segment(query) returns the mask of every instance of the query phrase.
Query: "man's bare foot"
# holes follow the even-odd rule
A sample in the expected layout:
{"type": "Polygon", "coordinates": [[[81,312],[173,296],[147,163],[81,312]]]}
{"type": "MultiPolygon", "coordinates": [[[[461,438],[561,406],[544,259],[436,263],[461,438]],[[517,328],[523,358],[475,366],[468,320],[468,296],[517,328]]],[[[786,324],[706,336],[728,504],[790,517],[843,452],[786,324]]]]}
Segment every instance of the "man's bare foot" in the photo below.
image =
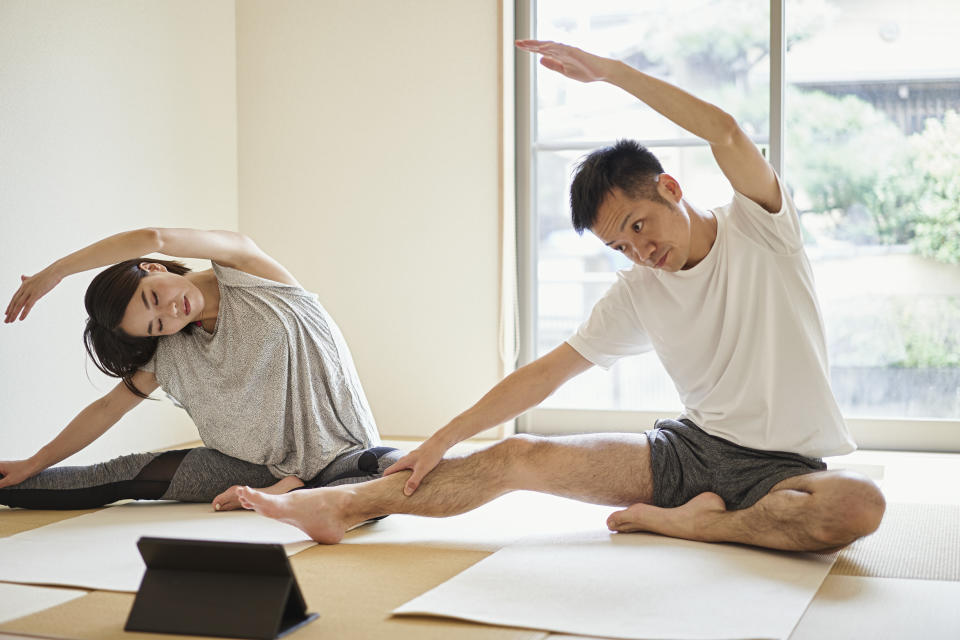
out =
{"type": "Polygon", "coordinates": [[[624,533],[631,532],[651,532],[673,537],[691,540],[706,540],[699,534],[705,519],[709,519],[726,511],[724,500],[716,493],[706,492],[696,496],[682,506],[674,508],[662,508],[647,504],[635,504],[626,509],[611,514],[607,520],[607,525],[610,530],[624,533]]]}
{"type": "MultiPolygon", "coordinates": [[[[238,498],[238,491],[242,485],[234,485],[214,498],[212,502],[214,510],[219,511],[229,511],[243,508],[238,498]]],[[[300,479],[294,476],[289,476],[282,479],[272,486],[262,488],[258,491],[275,495],[283,494],[304,485],[300,479]]]]}
{"type": "Polygon", "coordinates": [[[314,540],[323,544],[335,544],[339,542],[349,527],[356,523],[347,521],[346,509],[350,496],[349,486],[294,491],[280,495],[271,495],[266,492],[245,487],[240,487],[237,492],[238,499],[244,508],[254,510],[260,514],[294,526],[302,530],[314,540]]]}

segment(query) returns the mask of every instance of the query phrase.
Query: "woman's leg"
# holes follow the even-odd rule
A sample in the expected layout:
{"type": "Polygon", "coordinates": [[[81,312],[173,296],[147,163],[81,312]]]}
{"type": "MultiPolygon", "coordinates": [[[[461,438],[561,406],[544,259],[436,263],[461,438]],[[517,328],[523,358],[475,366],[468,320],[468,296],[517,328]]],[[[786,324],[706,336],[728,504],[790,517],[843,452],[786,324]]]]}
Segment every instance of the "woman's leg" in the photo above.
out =
{"type": "Polygon", "coordinates": [[[175,469],[187,450],[159,453],[141,453],[122,456],[109,461],[88,466],[51,467],[17,485],[0,490],[0,504],[9,506],[36,509],[82,509],[98,507],[124,498],[143,499],[158,499],[164,492],[169,484],[169,474],[164,477],[165,469],[175,469]]]}
{"type": "Polygon", "coordinates": [[[405,455],[405,452],[391,447],[378,446],[354,451],[339,456],[315,477],[306,483],[303,488],[313,488],[363,482],[381,477],[384,470],[405,455]]]}
{"type": "Polygon", "coordinates": [[[160,499],[187,502],[210,502],[217,496],[232,486],[253,483],[261,488],[271,486],[278,481],[265,466],[243,461],[210,448],[199,447],[190,450],[172,475],[167,489],[160,499]]]}
{"type": "Polygon", "coordinates": [[[144,453],[122,456],[106,462],[89,466],[53,467],[15,486],[0,490],[0,505],[37,509],[83,509],[99,507],[123,499],[176,500],[188,502],[206,502],[231,485],[238,484],[261,487],[268,486],[276,481],[265,467],[241,461],[211,449],[201,447],[160,453],[144,453]]]}
{"type": "MultiPolygon", "coordinates": [[[[296,484],[280,481],[262,490],[274,495],[305,488],[325,487],[364,482],[381,477],[384,470],[402,457],[405,453],[390,447],[375,446],[365,449],[355,450],[342,454],[324,468],[313,478],[305,482],[294,478],[288,478],[283,480],[294,480],[296,484]]],[[[242,508],[238,496],[239,490],[245,486],[253,486],[248,482],[239,481],[213,499],[215,510],[233,510],[242,508]]]]}

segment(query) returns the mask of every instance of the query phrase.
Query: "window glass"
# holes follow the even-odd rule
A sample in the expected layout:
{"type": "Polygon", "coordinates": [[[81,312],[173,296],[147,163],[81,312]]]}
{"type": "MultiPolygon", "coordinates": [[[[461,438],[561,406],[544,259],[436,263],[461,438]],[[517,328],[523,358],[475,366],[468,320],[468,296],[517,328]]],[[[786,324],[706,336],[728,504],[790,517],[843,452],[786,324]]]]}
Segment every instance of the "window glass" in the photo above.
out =
{"type": "MultiPolygon", "coordinates": [[[[960,114],[960,62],[956,38],[960,30],[960,3],[930,0],[906,3],[895,0],[831,0],[814,29],[786,54],[787,89],[785,101],[785,176],[801,214],[826,326],[834,391],[847,417],[897,417],[960,418],[960,114]]],[[[804,3],[788,0],[786,26],[791,29],[791,14],[804,3]]]]}
{"type": "MultiPolygon", "coordinates": [[[[960,62],[955,41],[960,29],[960,3],[946,0],[786,0],[785,182],[798,206],[825,321],[833,387],[846,417],[959,418],[960,409],[960,62]]],[[[574,332],[626,262],[588,233],[578,238],[569,221],[568,184],[576,163],[590,150],[627,136],[646,142],[694,203],[707,208],[729,202],[730,190],[704,144],[620,90],[601,83],[579,84],[536,66],[533,146],[537,266],[536,355],[543,355],[574,332]]],[[[744,0],[603,1],[543,0],[536,3],[535,37],[567,42],[599,54],[614,57],[686,89],[734,114],[756,143],[765,149],[769,130],[769,3],[744,0]]],[[[543,406],[572,408],[674,410],[680,407],[672,384],[653,354],[622,360],[608,373],[596,369],[566,384],[543,406]]]]}
{"type": "MultiPolygon", "coordinates": [[[[575,165],[592,149],[624,137],[644,141],[659,158],[666,171],[678,179],[689,199],[704,207],[726,204],[732,196],[731,188],[717,168],[706,144],[650,109],[625,92],[603,83],[579,84],[538,66],[535,77],[536,91],[534,150],[538,265],[537,270],[537,356],[542,355],[570,336],[613,281],[617,269],[630,267],[628,261],[587,232],[582,238],[573,231],[569,214],[569,184],[575,165]]],[[[740,118],[741,124],[763,148],[768,135],[769,51],[768,8],[752,0],[655,1],[638,3],[632,0],[590,3],[578,1],[540,1],[536,7],[536,37],[573,44],[589,51],[619,59],[725,107],[740,118]]],[[[594,370],[569,382],[543,404],[548,407],[614,409],[679,410],[679,403],[674,385],[652,353],[618,362],[609,372],[594,370]]]]}

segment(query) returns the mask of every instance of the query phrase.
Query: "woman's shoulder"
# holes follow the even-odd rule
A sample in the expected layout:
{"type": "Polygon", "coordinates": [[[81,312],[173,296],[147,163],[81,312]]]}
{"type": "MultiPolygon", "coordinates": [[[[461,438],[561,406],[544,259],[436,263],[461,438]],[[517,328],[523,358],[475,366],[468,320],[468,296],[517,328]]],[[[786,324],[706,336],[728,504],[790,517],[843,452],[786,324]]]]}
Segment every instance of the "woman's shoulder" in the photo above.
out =
{"type": "Polygon", "coordinates": [[[236,268],[220,264],[212,261],[212,265],[213,271],[219,283],[224,286],[231,287],[269,287],[284,288],[294,290],[303,290],[298,286],[279,282],[249,273],[236,268]]]}

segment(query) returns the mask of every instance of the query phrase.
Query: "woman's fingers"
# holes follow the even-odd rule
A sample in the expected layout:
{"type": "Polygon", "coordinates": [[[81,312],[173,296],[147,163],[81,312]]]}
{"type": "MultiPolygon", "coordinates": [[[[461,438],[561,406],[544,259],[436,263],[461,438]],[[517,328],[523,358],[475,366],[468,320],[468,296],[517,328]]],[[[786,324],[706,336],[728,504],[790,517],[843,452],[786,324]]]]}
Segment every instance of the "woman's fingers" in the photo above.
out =
{"type": "Polygon", "coordinates": [[[19,314],[19,320],[25,319],[37,301],[52,290],[61,281],[59,277],[44,270],[33,276],[21,275],[22,284],[11,300],[7,308],[5,322],[14,322],[19,314]]]}
{"type": "Polygon", "coordinates": [[[4,461],[0,462],[0,488],[3,488],[16,485],[31,477],[40,471],[33,466],[27,461],[21,460],[19,461],[4,461]]]}
{"type": "Polygon", "coordinates": [[[5,322],[14,322],[19,314],[21,321],[33,306],[33,301],[30,294],[27,289],[28,285],[23,284],[14,295],[6,311],[6,315],[5,322]]]}
{"type": "Polygon", "coordinates": [[[25,319],[29,313],[33,306],[33,301],[28,298],[23,304],[19,319],[21,321],[25,319]]]}
{"type": "Polygon", "coordinates": [[[19,302],[23,292],[22,285],[12,297],[5,312],[5,321],[10,322],[12,317],[16,317],[16,316],[20,309],[19,302]]]}

